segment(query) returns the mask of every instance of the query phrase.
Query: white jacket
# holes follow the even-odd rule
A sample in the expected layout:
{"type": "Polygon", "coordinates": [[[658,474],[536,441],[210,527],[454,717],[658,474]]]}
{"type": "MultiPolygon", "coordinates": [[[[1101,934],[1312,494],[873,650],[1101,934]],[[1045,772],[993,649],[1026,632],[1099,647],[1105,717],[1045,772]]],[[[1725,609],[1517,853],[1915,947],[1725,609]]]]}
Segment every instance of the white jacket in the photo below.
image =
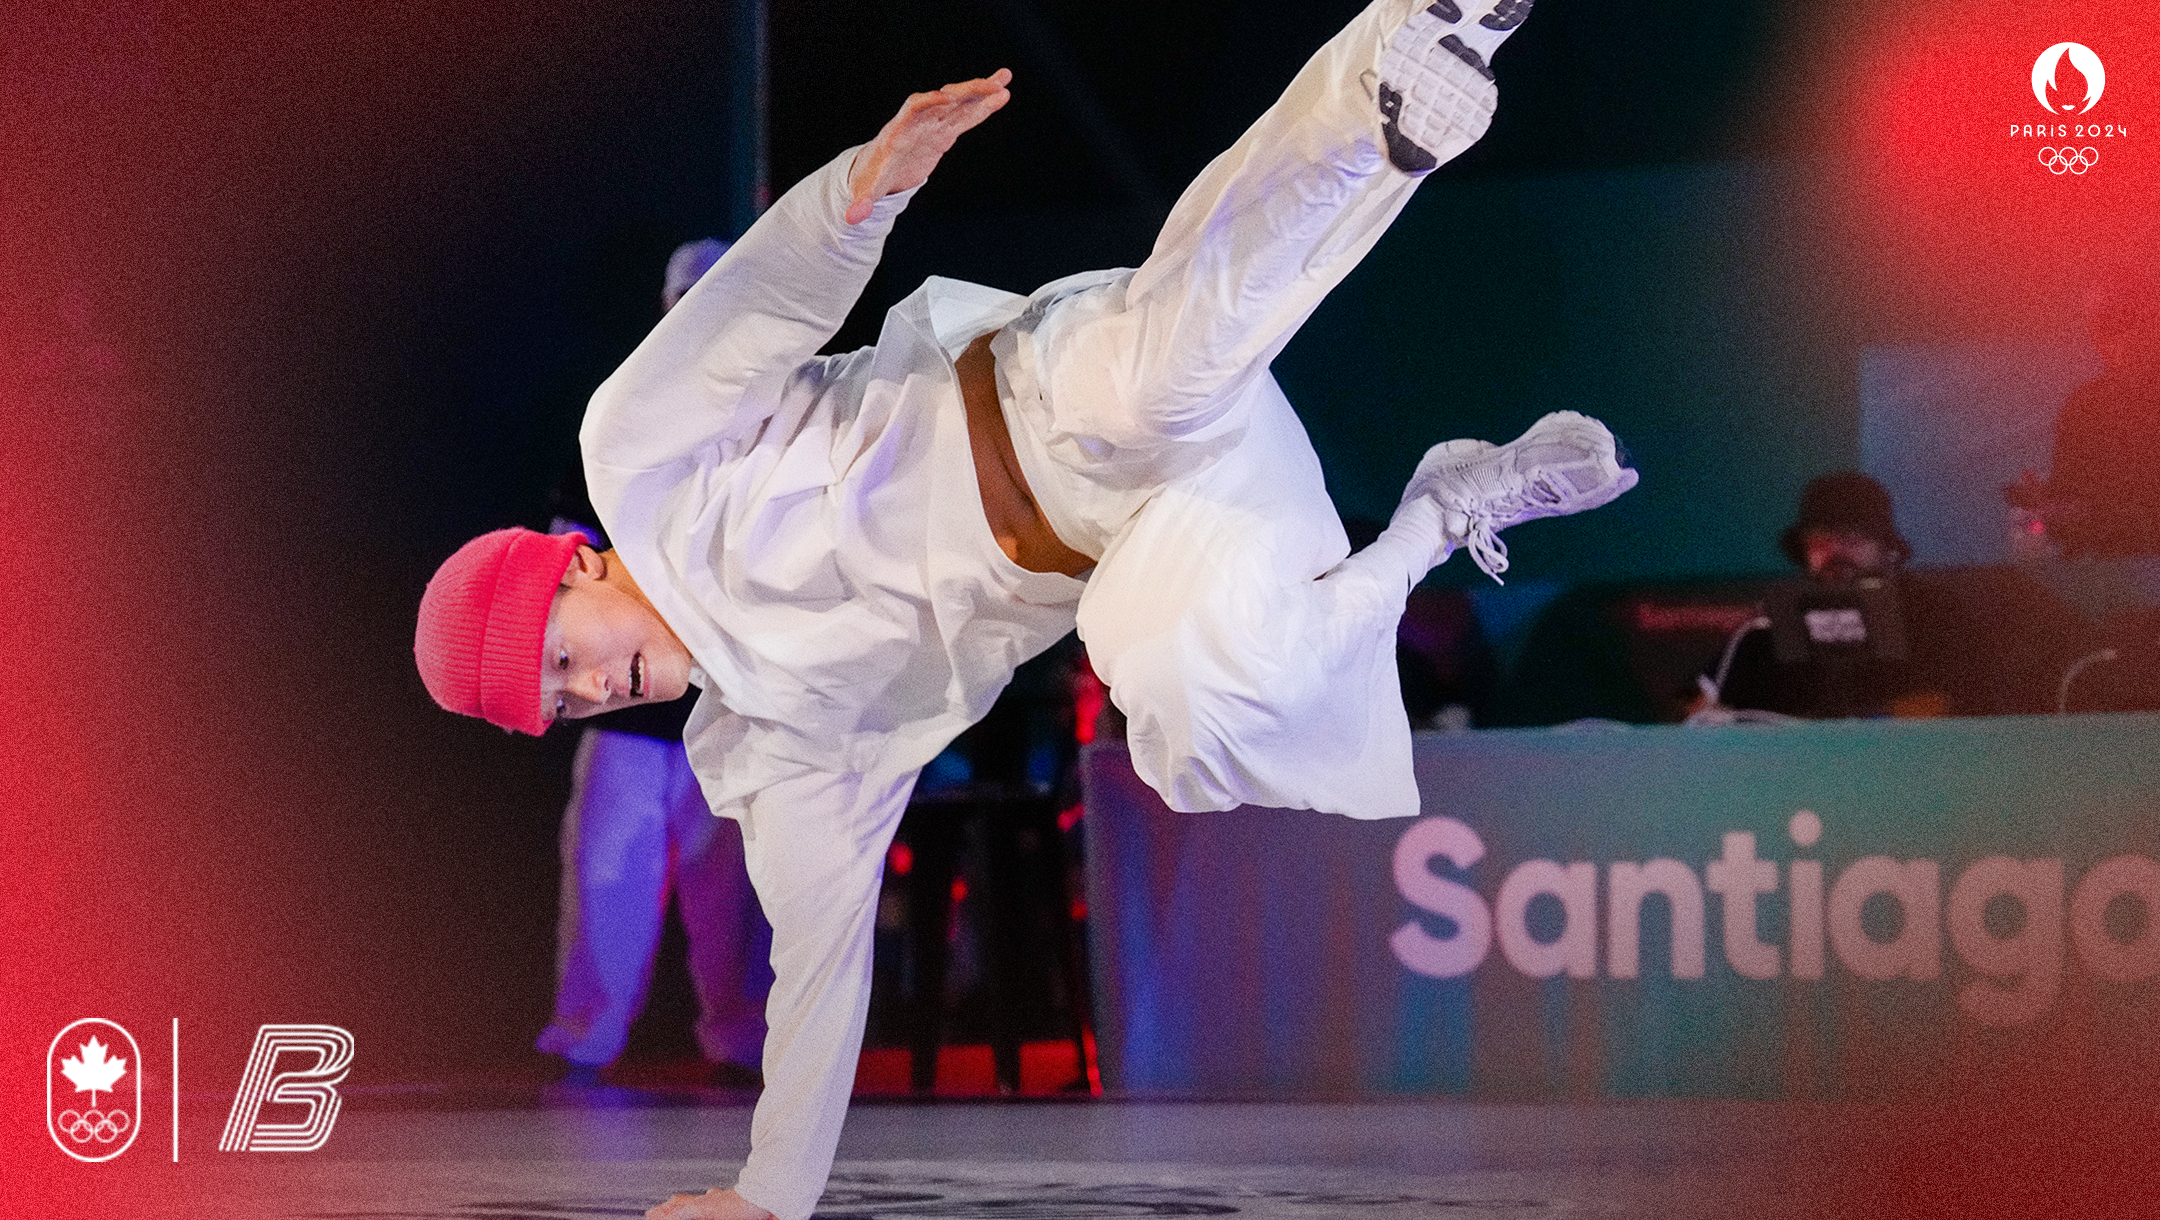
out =
{"type": "Polygon", "coordinates": [[[747,865],[775,932],[764,1091],[753,1122],[753,1151],[737,1189],[784,1220],[809,1216],[829,1171],[854,1074],[870,986],[869,956],[883,857],[919,768],[986,712],[1017,666],[1072,630],[1082,580],[1020,569],[997,547],[982,509],[953,359],[971,340],[1017,317],[1027,298],[936,278],[889,312],[875,348],[816,357],[857,300],[911,191],[881,200],[866,223],[845,225],[850,150],[786,193],[667,316],[594,396],[580,435],[592,500],[622,561],[695,658],[702,693],[684,735],[691,759],[714,812],[743,821],[747,865]]]}

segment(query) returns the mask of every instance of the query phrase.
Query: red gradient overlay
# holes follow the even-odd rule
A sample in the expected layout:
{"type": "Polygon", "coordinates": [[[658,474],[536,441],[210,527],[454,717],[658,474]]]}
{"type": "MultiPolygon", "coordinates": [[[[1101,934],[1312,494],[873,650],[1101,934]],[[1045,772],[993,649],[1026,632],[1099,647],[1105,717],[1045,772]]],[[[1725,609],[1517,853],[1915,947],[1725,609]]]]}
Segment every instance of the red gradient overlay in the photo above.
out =
{"type": "MultiPolygon", "coordinates": [[[[167,1174],[172,1146],[172,1020],[183,1022],[183,1071],[229,1076],[238,1041],[295,999],[271,979],[296,965],[292,899],[271,881],[289,846],[263,827],[288,794],[247,780],[275,769],[220,710],[224,692],[243,690],[265,626],[218,568],[246,552],[229,544],[242,523],[220,517],[215,480],[230,464],[211,452],[217,422],[158,368],[159,330],[180,325],[177,285],[159,283],[187,251],[164,247],[144,205],[158,162],[132,154],[126,128],[153,101],[152,63],[87,56],[70,77],[62,38],[38,69],[42,98],[9,86],[7,215],[0,223],[0,413],[7,435],[0,501],[10,563],[0,635],[16,705],[0,755],[6,885],[0,889],[6,1000],[0,1004],[0,1142],[11,1215],[105,1214],[125,1199],[154,1197],[172,1215],[189,1205],[192,1177],[167,1174]],[[136,1143],[111,1164],[79,1165],[55,1149],[44,1128],[47,1044],[78,1017],[105,1017],[128,1027],[143,1048],[125,1067],[144,1092],[136,1143]]],[[[185,1134],[199,1158],[207,1144],[194,1130],[185,1134]]]]}
{"type": "Polygon", "coordinates": [[[293,1160],[213,1150],[258,1025],[335,1023],[357,1037],[354,1086],[470,1068],[524,1050],[544,1013],[518,1010],[545,992],[562,749],[444,721],[419,694],[409,654],[417,543],[379,528],[398,491],[377,462],[427,425],[352,354],[380,345],[428,206],[466,163],[439,153],[451,138],[489,139],[491,97],[514,112],[554,67],[531,43],[572,13],[474,4],[428,15],[394,4],[291,13],[284,6],[115,0],[0,9],[0,510],[7,555],[0,629],[12,713],[0,744],[0,1204],[8,1216],[217,1215],[197,1198],[221,1178],[292,1170],[293,1160]],[[140,1041],[144,1109],[137,1143],[111,1164],[77,1164],[45,1131],[47,1045],[81,1017],[116,1020],[140,1041]],[[181,1165],[173,1166],[173,1020],[180,1021],[181,1165]]]}
{"type": "MultiPolygon", "coordinates": [[[[1891,332],[2001,333],[2078,327],[2084,285],[2113,265],[2146,259],[2160,240],[2160,213],[2152,205],[2160,186],[2160,12],[2127,2],[2030,4],[1967,0],[1957,3],[1839,6],[1808,28],[1794,61],[1801,65],[1792,125],[1795,143],[1817,154],[1826,190],[1819,205],[1842,238],[1859,286],[1891,332]],[[2069,40],[2096,51],[2106,69],[2104,94],[2088,114],[2050,114],[2032,94],[2031,68],[2043,49],[2069,40]],[[2099,162],[2084,173],[2051,173],[2039,160],[2041,147],[2096,149],[2099,162]],[[2024,134],[2024,126],[2069,126],[2070,134],[2024,134]],[[2103,124],[2098,135],[2076,130],[2103,124]]],[[[2065,59],[2056,81],[2067,100],[2083,100],[2085,78],[2065,59]]]]}
{"type": "MultiPolygon", "coordinates": [[[[1987,0],[1905,0],[1901,3],[1797,8],[1785,61],[1784,143],[1814,167],[1814,187],[1795,223],[1819,231],[1839,265],[1809,268],[1838,293],[1856,343],[2078,333],[2086,289],[2121,266],[2160,266],[2160,12],[2125,0],[2077,0],[2040,4],[1987,0]],[[2087,45],[2106,66],[2105,93],[2087,114],[2050,113],[2032,93],[2032,65],[2045,49],[2063,41],[2087,45]],[[2099,152],[2088,172],[2055,174],[2039,161],[2039,148],[2068,146],[2099,152]],[[2069,125],[2067,135],[2025,129],[2069,125]]],[[[1795,1181],[1812,1184],[1824,1215],[1877,1217],[2144,1216],[2160,1190],[2160,1115],[2152,1104],[2142,1048],[2124,1049],[2096,1036],[2090,1004],[2067,992],[2051,1039],[2015,1048],[1988,1030],[1967,1027],[1953,1050],[1955,1095],[1934,1106],[1826,1105],[1811,1126],[1825,1135],[1789,1163],[1795,1181]]],[[[2087,83],[2067,59],[2057,71],[2058,95],[2082,101],[2087,83]]],[[[1919,1065],[1884,1064],[1886,1081],[1919,1065]]]]}
{"type": "Polygon", "coordinates": [[[0,1121],[12,1203],[27,1188],[42,1214],[64,1214],[92,1173],[116,1179],[169,1143],[169,1077],[126,1065],[146,1083],[145,1130],[128,1156],[108,1166],[80,1166],[59,1155],[44,1131],[46,1045],[70,1020],[91,1015],[119,1021],[149,1048],[166,1044],[192,942],[226,933],[176,890],[184,854],[145,826],[183,824],[209,809],[174,792],[207,788],[192,760],[203,757],[202,720],[186,716],[144,679],[182,661],[168,645],[205,629],[200,602],[169,587],[191,545],[177,525],[186,499],[170,494],[168,474],[189,464],[187,433],[165,409],[111,307],[130,275],[107,227],[129,193],[113,136],[127,103],[104,107],[85,99],[109,89],[140,100],[139,64],[86,55],[68,65],[74,38],[57,35],[9,63],[16,74],[32,59],[45,100],[8,82],[9,111],[1,119],[10,184],[0,238],[8,271],[0,291],[0,409],[8,434],[0,516],[7,523],[10,578],[0,643],[20,684],[0,764],[0,808],[5,810],[6,1003],[0,1007],[0,1121]]]}

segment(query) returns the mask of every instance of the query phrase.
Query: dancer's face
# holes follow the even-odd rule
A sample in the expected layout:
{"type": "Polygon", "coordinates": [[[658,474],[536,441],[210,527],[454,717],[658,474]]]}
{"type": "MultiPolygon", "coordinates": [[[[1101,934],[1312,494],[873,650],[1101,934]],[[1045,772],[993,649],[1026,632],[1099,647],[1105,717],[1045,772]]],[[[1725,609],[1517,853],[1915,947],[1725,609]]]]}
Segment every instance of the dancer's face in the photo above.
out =
{"type": "Polygon", "coordinates": [[[541,682],[543,714],[550,719],[578,719],[641,703],[664,702],[681,697],[688,689],[692,657],[613,557],[581,545],[552,602],[544,639],[541,682]]]}
{"type": "Polygon", "coordinates": [[[1883,541],[1869,534],[1856,531],[1810,528],[1802,533],[1802,547],[1810,576],[1821,581],[1850,581],[1865,576],[1886,575],[1894,565],[1894,552],[1883,541]]]}

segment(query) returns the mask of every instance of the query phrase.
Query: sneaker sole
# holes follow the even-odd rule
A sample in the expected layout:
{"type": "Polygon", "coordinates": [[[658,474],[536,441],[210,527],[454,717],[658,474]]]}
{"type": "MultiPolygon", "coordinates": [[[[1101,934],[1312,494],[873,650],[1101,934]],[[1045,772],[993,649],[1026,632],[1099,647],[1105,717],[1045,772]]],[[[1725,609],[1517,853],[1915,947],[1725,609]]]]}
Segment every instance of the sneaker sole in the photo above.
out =
{"type": "Polygon", "coordinates": [[[1639,482],[1639,472],[1620,464],[1618,441],[1601,421],[1571,410],[1562,410],[1543,416],[1510,445],[1560,444],[1578,447],[1598,453],[1610,467],[1611,480],[1597,491],[1571,503],[1559,512],[1533,512],[1524,520],[1552,516],[1572,515],[1609,504],[1639,482]]]}
{"type": "Polygon", "coordinates": [[[1457,0],[1420,0],[1420,6],[1389,39],[1380,60],[1377,93],[1383,137],[1390,161],[1401,171],[1418,177],[1439,165],[1442,151],[1450,156],[1478,140],[1489,126],[1496,101],[1492,72],[1480,56],[1451,31],[1464,20],[1457,0]]]}

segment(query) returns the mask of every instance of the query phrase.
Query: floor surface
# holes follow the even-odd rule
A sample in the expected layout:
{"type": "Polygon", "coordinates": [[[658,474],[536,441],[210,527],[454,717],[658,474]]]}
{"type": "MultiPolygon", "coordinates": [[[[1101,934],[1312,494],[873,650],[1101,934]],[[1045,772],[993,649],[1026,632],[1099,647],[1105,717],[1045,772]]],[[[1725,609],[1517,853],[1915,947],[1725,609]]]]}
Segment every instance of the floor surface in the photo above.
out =
{"type": "MultiPolygon", "coordinates": [[[[1090,1220],[1115,1217],[1236,1216],[1254,1220],[1402,1220],[1409,1217],[1732,1217],[2140,1215],[2153,1197],[2151,1113],[1931,1110],[1687,1101],[1496,1104],[1430,1100],[1342,1103],[1178,1103],[1082,1099],[856,1104],[829,1188],[816,1214],[829,1220],[1090,1220]]],[[[175,1165],[148,1137],[127,1171],[146,1206],[109,1215],[185,1214],[236,1220],[572,1220],[637,1216],[670,1194],[730,1183],[748,1143],[750,1096],[716,1091],[561,1087],[531,1091],[386,1091],[355,1096],[323,1149],[305,1155],[188,1153],[175,1165]]]]}

